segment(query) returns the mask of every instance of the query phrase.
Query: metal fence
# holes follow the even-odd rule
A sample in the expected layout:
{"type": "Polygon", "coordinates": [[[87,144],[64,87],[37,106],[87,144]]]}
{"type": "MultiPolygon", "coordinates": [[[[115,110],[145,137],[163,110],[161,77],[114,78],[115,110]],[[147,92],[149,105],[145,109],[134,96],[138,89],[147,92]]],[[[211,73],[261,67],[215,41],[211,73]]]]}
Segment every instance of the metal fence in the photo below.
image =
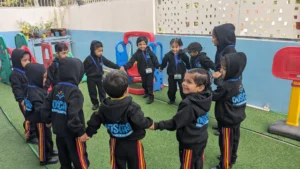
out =
{"type": "Polygon", "coordinates": [[[40,6],[48,7],[63,6],[76,4],[81,5],[91,3],[101,2],[108,1],[114,1],[112,0],[0,0],[0,7],[42,7],[40,6]]]}

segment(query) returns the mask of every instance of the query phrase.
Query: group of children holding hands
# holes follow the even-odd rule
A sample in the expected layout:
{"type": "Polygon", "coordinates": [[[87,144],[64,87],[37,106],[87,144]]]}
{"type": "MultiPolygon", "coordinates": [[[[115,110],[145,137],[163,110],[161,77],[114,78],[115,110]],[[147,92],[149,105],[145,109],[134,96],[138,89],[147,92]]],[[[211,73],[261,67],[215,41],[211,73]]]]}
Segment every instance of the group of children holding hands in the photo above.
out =
{"type": "Polygon", "coordinates": [[[144,150],[141,140],[145,137],[146,129],[175,131],[179,145],[180,169],[202,169],[204,164],[204,152],[208,138],[209,110],[211,106],[211,102],[215,100],[215,115],[219,125],[214,127],[219,131],[220,163],[212,169],[230,169],[236,163],[240,131],[240,124],[245,118],[246,97],[244,88],[242,84],[242,74],[247,62],[245,54],[241,52],[236,52],[234,47],[235,43],[234,26],[230,24],[225,24],[214,28],[212,41],[217,47],[215,64],[202,51],[202,46],[196,42],[190,44],[186,49],[182,50],[183,42],[177,38],[170,41],[171,51],[166,54],[160,66],[155,55],[147,45],[148,39],[140,36],[137,40],[138,49],[127,64],[120,67],[102,56],[104,46],[98,41],[92,41],[90,54],[83,63],[79,59],[67,57],[69,48],[63,43],[56,44],[55,49],[57,57],[47,70],[40,64],[32,64],[30,54],[20,49],[15,49],[12,54],[13,69],[10,80],[15,98],[25,118],[24,124],[27,142],[32,143],[37,143],[39,148],[39,159],[41,165],[58,163],[58,159],[53,157],[58,155],[61,169],[87,169],[90,165],[86,149],[86,141],[96,134],[102,123],[105,126],[110,137],[111,169],[142,169],[146,169],[146,163],[144,157],[144,150]],[[169,120],[154,122],[150,117],[144,117],[141,107],[128,96],[128,75],[123,71],[130,69],[137,60],[138,71],[142,79],[142,85],[145,91],[144,98],[148,98],[147,104],[151,104],[154,100],[153,87],[154,69],[162,70],[167,67],[169,87],[168,94],[170,104],[174,104],[178,84],[182,100],[174,117],[169,120]],[[93,110],[100,109],[94,112],[85,126],[83,107],[84,98],[78,86],[86,72],[88,89],[93,106],[93,110]],[[53,149],[51,126],[56,137],[57,151],[53,149]],[[104,76],[103,65],[117,70],[110,71],[104,76]],[[217,89],[213,91],[211,87],[212,79],[214,79],[217,89]],[[96,87],[98,89],[101,105],[99,106],[96,87]],[[53,88],[48,94],[47,91],[51,84],[53,88]],[[192,58],[187,57],[186,51],[192,58]],[[210,69],[215,71],[212,75],[210,69]]]}

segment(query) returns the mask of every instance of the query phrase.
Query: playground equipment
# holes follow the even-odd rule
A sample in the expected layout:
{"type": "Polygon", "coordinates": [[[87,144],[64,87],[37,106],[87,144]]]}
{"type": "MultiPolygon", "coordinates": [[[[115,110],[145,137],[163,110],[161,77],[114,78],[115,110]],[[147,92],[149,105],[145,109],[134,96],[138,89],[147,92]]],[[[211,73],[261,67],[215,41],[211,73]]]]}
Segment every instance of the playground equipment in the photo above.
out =
{"type": "MultiPolygon", "coordinates": [[[[131,32],[127,32],[124,34],[123,41],[118,42],[115,47],[116,53],[116,60],[118,65],[121,66],[125,65],[128,61],[127,44],[130,44],[131,48],[131,52],[130,54],[132,57],[133,53],[133,46],[129,39],[131,37],[145,36],[146,37],[150,40],[150,42],[148,46],[152,48],[153,52],[156,53],[156,47],[160,45],[161,51],[160,49],[161,55],[159,62],[163,61],[162,60],[163,52],[162,44],[158,42],[154,42],[154,37],[153,33],[147,32],[142,32],[135,31],[131,32]],[[121,44],[123,50],[121,53],[118,48],[121,44]]],[[[127,73],[129,77],[129,83],[139,83],[141,82],[141,78],[139,73],[138,72],[137,66],[135,63],[134,65],[131,69],[127,70],[127,73]]],[[[154,91],[162,90],[163,86],[163,74],[156,69],[154,73],[154,91]]],[[[140,88],[138,89],[130,87],[129,88],[129,93],[134,94],[140,95],[144,94],[144,89],[140,88]]]]}
{"type": "Polygon", "coordinates": [[[287,119],[286,121],[284,120],[276,122],[269,126],[268,132],[286,137],[300,141],[299,112],[300,114],[300,47],[286,47],[279,50],[274,56],[272,68],[272,72],[275,77],[283,79],[292,80],[292,88],[291,92],[289,109],[287,119]]]}
{"type": "Polygon", "coordinates": [[[54,59],[52,48],[52,45],[48,43],[42,43],[41,46],[42,52],[43,64],[46,69],[48,69],[48,68],[51,64],[54,59]],[[48,58],[47,56],[46,51],[47,49],[48,54],[48,58]]]}
{"type": "Polygon", "coordinates": [[[9,84],[9,77],[12,70],[11,67],[11,63],[7,49],[6,44],[2,36],[0,36],[0,81],[5,82],[3,83],[9,84]]]}

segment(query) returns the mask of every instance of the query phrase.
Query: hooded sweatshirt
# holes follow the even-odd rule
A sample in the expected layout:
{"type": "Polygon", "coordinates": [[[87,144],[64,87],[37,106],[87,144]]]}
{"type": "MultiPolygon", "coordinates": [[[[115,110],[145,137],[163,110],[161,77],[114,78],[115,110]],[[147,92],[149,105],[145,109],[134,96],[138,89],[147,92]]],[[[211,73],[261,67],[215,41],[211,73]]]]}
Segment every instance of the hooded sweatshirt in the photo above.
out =
{"type": "Polygon", "coordinates": [[[84,68],[82,63],[79,59],[73,58],[65,58],[60,60],[59,73],[60,71],[59,77],[60,81],[52,90],[49,94],[44,103],[42,111],[42,121],[48,124],[52,122],[53,131],[57,136],[64,137],[78,137],[82,136],[85,132],[85,123],[83,111],[82,109],[84,100],[83,96],[78,86],[84,74],[84,68]]]}
{"type": "Polygon", "coordinates": [[[210,109],[210,107],[212,100],[211,92],[205,91],[200,93],[193,93],[188,95],[179,105],[176,115],[172,119],[165,121],[161,121],[155,124],[155,129],[165,130],[164,129],[172,131],[177,130],[176,136],[179,143],[181,147],[188,149],[198,146],[203,143],[206,144],[208,137],[207,129],[209,120],[208,112],[210,109]]]}
{"type": "Polygon", "coordinates": [[[122,140],[129,140],[131,141],[140,140],[145,137],[146,133],[145,129],[150,127],[153,123],[152,119],[148,117],[144,117],[144,113],[142,111],[140,106],[132,100],[132,97],[128,96],[123,99],[119,100],[113,100],[110,98],[106,98],[100,107],[98,112],[93,113],[90,119],[87,124],[88,126],[86,131],[87,135],[91,137],[96,134],[102,123],[107,129],[108,134],[109,133],[110,137],[122,140]]]}
{"type": "Polygon", "coordinates": [[[145,76],[146,74],[146,70],[147,68],[151,68],[152,69],[152,73],[154,73],[154,69],[157,68],[158,70],[159,66],[159,63],[155,54],[151,51],[149,47],[147,47],[145,51],[143,51],[139,49],[135,52],[128,62],[128,63],[124,65],[125,70],[127,70],[131,68],[137,60],[137,65],[138,71],[141,76],[145,76]]]}
{"type": "Polygon", "coordinates": [[[236,52],[235,48],[236,40],[235,32],[235,28],[233,24],[222,24],[224,25],[216,26],[213,30],[213,32],[216,37],[218,41],[217,50],[215,57],[215,61],[216,71],[219,71],[221,66],[220,63],[220,59],[227,54],[234,53],[236,52]]]}
{"type": "Polygon", "coordinates": [[[52,63],[48,68],[47,73],[47,79],[45,83],[45,90],[49,90],[48,89],[52,83],[52,86],[55,86],[59,81],[59,74],[58,70],[59,64],[59,58],[57,57],[56,56],[52,63]]]}
{"type": "Polygon", "coordinates": [[[239,125],[246,117],[245,111],[246,105],[246,95],[245,90],[243,86],[241,77],[246,65],[247,59],[245,54],[241,52],[225,55],[226,69],[226,73],[223,84],[217,87],[217,88],[213,93],[213,100],[216,101],[215,108],[215,115],[219,125],[223,127],[233,127],[239,125]]]}
{"type": "Polygon", "coordinates": [[[21,60],[25,54],[30,54],[26,51],[21,49],[16,49],[14,50],[13,50],[11,58],[12,62],[13,70],[10,75],[9,80],[11,84],[13,93],[16,101],[20,103],[21,102],[24,100],[24,91],[27,87],[28,84],[26,76],[24,70],[24,68],[21,63],[21,60]]]}
{"type": "Polygon", "coordinates": [[[45,90],[43,88],[43,82],[44,74],[46,70],[42,64],[36,64],[30,63],[26,65],[25,69],[25,73],[27,77],[28,81],[28,86],[24,93],[25,93],[24,104],[25,102],[26,109],[25,114],[25,118],[29,121],[35,123],[40,123],[41,121],[41,110],[43,105],[44,99],[45,99],[47,94],[45,90]]]}
{"type": "Polygon", "coordinates": [[[87,77],[90,78],[97,79],[101,79],[104,73],[103,68],[104,65],[110,68],[117,69],[121,68],[116,64],[110,61],[103,56],[101,55],[100,57],[96,56],[94,51],[95,49],[95,45],[100,42],[95,40],[93,41],[92,42],[90,48],[90,54],[84,61],[84,72],[85,72],[87,77]]]}
{"type": "Polygon", "coordinates": [[[167,70],[167,74],[169,75],[173,75],[178,74],[184,75],[186,71],[186,69],[190,69],[190,67],[189,58],[181,49],[176,56],[172,51],[171,51],[166,54],[165,55],[162,61],[161,67],[162,71],[168,64],[167,70]],[[176,63],[177,61],[177,65],[176,63]]]}
{"type": "Polygon", "coordinates": [[[199,52],[198,56],[192,57],[190,59],[191,68],[202,68],[208,71],[211,70],[209,69],[215,70],[215,65],[206,54],[205,52],[199,52]]]}

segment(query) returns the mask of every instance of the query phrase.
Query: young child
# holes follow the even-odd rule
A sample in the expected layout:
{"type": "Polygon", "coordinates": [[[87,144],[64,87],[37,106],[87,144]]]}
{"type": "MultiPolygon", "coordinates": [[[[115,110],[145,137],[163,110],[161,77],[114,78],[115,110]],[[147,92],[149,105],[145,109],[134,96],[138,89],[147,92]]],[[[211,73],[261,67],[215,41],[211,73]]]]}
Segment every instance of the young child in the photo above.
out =
{"type": "Polygon", "coordinates": [[[99,108],[99,102],[97,98],[97,91],[96,86],[98,89],[99,96],[100,98],[100,102],[102,103],[106,96],[106,92],[103,88],[103,84],[102,83],[104,71],[103,72],[103,67],[104,65],[110,68],[117,69],[121,68],[120,67],[107,59],[102,55],[103,51],[103,46],[101,42],[95,40],[91,42],[90,51],[90,55],[85,59],[84,64],[84,68],[87,78],[87,84],[90,97],[91,101],[93,105],[92,110],[95,110],[99,108]]]}
{"type": "Polygon", "coordinates": [[[45,97],[46,97],[47,93],[43,88],[45,82],[47,77],[47,73],[46,70],[42,64],[34,64],[28,63],[25,68],[25,73],[28,80],[28,87],[25,91],[25,96],[24,100],[26,108],[25,114],[25,119],[37,125],[37,134],[39,142],[38,147],[39,151],[39,155],[40,165],[53,164],[58,162],[58,158],[53,158],[50,156],[57,156],[58,152],[53,149],[52,133],[50,128],[46,127],[45,123],[42,123],[41,118],[41,111],[45,97]]]}
{"type": "Polygon", "coordinates": [[[231,54],[225,55],[221,60],[221,67],[220,71],[224,80],[222,85],[218,86],[216,90],[213,93],[213,100],[216,101],[215,108],[215,115],[218,123],[219,131],[219,144],[221,152],[220,161],[219,165],[211,169],[230,169],[236,161],[237,157],[237,151],[239,142],[240,132],[240,125],[242,121],[246,118],[245,110],[246,106],[246,96],[241,77],[246,65],[247,59],[245,54],[241,52],[231,54]]]}
{"type": "MultiPolygon", "coordinates": [[[[24,96],[24,91],[27,87],[28,83],[24,70],[25,66],[29,63],[31,62],[31,57],[29,53],[24,50],[20,49],[16,49],[12,51],[12,57],[11,55],[13,70],[9,78],[12,87],[12,91],[22,113],[24,115],[25,111],[24,96]]],[[[29,121],[25,120],[23,124],[23,125],[25,129],[26,142],[34,144],[38,144],[38,140],[36,137],[36,128],[35,124],[29,122],[29,121]]]]}
{"type": "Polygon", "coordinates": [[[206,89],[208,89],[210,85],[210,81],[208,72],[202,68],[190,69],[185,75],[183,83],[182,82],[183,90],[184,94],[186,94],[186,98],[181,102],[178,108],[177,114],[171,119],[166,121],[162,121],[154,124],[151,128],[152,129],[168,130],[172,131],[177,130],[177,139],[179,143],[179,156],[181,165],[180,169],[202,169],[204,165],[204,151],[208,138],[208,133],[207,131],[209,119],[208,113],[212,101],[212,97],[210,91],[206,89]]]}
{"type": "Polygon", "coordinates": [[[84,100],[83,96],[78,86],[84,74],[84,68],[82,63],[79,59],[73,58],[65,58],[60,60],[60,65],[58,69],[60,73],[59,76],[60,81],[52,90],[44,102],[42,113],[41,117],[43,122],[45,122],[50,127],[52,122],[52,125],[54,134],[56,134],[56,143],[59,153],[59,160],[61,165],[61,169],[72,169],[71,162],[76,169],[87,169],[89,166],[89,161],[87,157],[86,144],[81,142],[78,138],[83,136],[85,132],[85,123],[83,111],[82,109],[84,100]]]}
{"type": "Polygon", "coordinates": [[[147,47],[148,40],[146,37],[142,36],[137,38],[137,43],[138,49],[131,58],[128,63],[121,68],[121,70],[127,70],[131,68],[137,60],[137,65],[139,74],[141,75],[142,81],[142,86],[145,92],[143,97],[146,98],[148,97],[147,104],[151,104],[154,100],[153,86],[154,72],[154,68],[158,69],[159,68],[159,64],[156,55],[151,51],[149,47],[147,47]]]}
{"type": "MultiPolygon", "coordinates": [[[[220,59],[227,54],[234,53],[236,53],[235,46],[236,43],[235,28],[233,24],[229,23],[230,24],[225,24],[218,26],[216,26],[213,30],[212,36],[212,40],[213,44],[217,47],[217,49],[215,57],[215,65],[216,67],[215,72],[213,75],[214,80],[214,84],[217,85],[217,86],[222,84],[223,80],[221,77],[220,69],[221,67],[220,63],[220,59]]],[[[212,128],[217,130],[218,128],[218,126],[214,124],[212,128]]],[[[216,130],[215,135],[219,135],[219,132],[217,131],[216,130]]]]}
{"type": "Polygon", "coordinates": [[[130,169],[146,169],[146,165],[144,157],[144,149],[141,140],[145,137],[146,133],[145,129],[150,127],[154,122],[149,118],[145,118],[140,106],[131,99],[133,97],[127,96],[128,80],[127,74],[124,71],[116,70],[108,73],[107,74],[103,82],[105,90],[110,98],[106,98],[103,102],[98,111],[93,114],[88,122],[88,127],[86,131],[87,137],[81,141],[85,141],[96,133],[102,123],[106,127],[110,137],[111,168],[118,169],[126,169],[126,165],[130,169]]]}
{"type": "Polygon", "coordinates": [[[190,69],[189,59],[188,57],[181,49],[183,45],[182,40],[178,38],[177,38],[170,40],[171,51],[166,54],[165,55],[162,61],[162,63],[160,67],[160,71],[161,71],[168,65],[167,71],[169,88],[168,90],[169,104],[173,104],[175,103],[177,88],[177,83],[178,85],[180,90],[180,94],[182,99],[185,99],[185,96],[183,92],[182,85],[183,80],[186,69],[190,69]]]}
{"type": "Polygon", "coordinates": [[[68,57],[68,50],[69,52],[67,45],[63,43],[58,43],[54,45],[56,46],[55,47],[56,57],[54,59],[52,63],[49,67],[47,71],[47,78],[44,89],[47,91],[51,84],[53,88],[59,81],[59,74],[58,70],[59,64],[59,60],[64,58],[68,57]]]}

